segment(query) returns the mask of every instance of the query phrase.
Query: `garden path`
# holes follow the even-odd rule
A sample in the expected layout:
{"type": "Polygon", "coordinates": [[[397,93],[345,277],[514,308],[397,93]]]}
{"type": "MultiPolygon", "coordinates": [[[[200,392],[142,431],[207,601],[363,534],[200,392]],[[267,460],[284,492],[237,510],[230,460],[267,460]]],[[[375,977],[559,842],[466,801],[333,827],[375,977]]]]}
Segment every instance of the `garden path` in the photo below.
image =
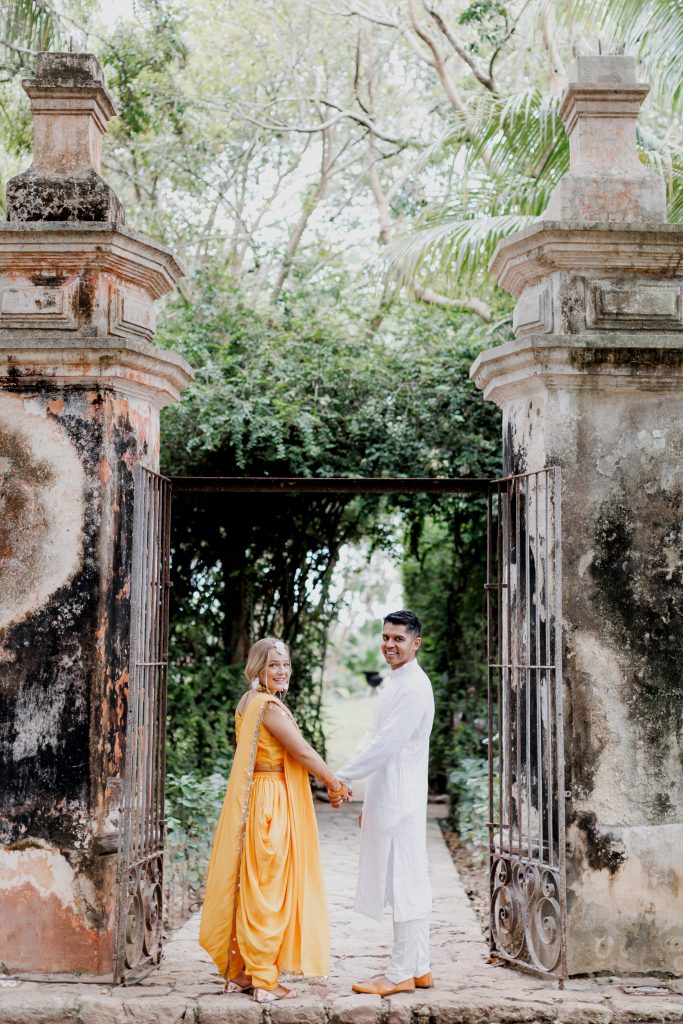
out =
{"type": "Polygon", "coordinates": [[[318,805],[320,833],[330,904],[332,932],[332,970],[328,979],[292,980],[302,992],[299,999],[266,1007],[257,1006],[246,996],[223,996],[221,980],[206,954],[197,946],[198,914],[191,918],[167,944],[161,968],[138,985],[124,989],[98,985],[21,982],[13,988],[0,987],[0,1024],[229,1024],[419,1024],[512,1024],[516,1022],[565,1022],[573,1024],[632,1024],[645,1021],[683,1022],[683,995],[670,994],[664,982],[652,981],[653,991],[643,996],[623,989],[646,986],[645,979],[571,980],[562,992],[554,980],[539,978],[487,962],[489,954],[474,912],[444,843],[436,818],[431,816],[428,828],[430,869],[435,898],[432,925],[434,989],[387,998],[353,995],[350,984],[382,970],[392,941],[390,917],[378,924],[354,912],[353,903],[357,860],[357,802],[334,813],[326,803],[318,805]]]}

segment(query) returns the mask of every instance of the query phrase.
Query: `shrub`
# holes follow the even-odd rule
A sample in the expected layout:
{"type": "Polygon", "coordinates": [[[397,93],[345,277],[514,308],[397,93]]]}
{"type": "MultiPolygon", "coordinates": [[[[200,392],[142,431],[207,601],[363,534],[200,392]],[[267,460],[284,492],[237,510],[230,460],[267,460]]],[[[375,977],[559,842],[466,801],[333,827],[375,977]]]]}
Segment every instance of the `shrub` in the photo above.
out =
{"type": "Polygon", "coordinates": [[[222,760],[210,775],[203,776],[195,772],[187,772],[180,775],[168,774],[166,783],[167,837],[165,854],[167,927],[172,930],[177,929],[202,902],[204,882],[214,834],[227,784],[230,764],[222,760]]]}

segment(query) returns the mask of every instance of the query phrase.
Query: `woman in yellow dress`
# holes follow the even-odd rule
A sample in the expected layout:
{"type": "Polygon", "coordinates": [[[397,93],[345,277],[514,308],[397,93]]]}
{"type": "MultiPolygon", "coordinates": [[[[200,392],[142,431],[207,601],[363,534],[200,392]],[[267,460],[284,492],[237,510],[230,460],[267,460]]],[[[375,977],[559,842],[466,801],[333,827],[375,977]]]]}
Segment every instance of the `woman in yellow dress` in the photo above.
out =
{"type": "Polygon", "coordinates": [[[250,686],[236,708],[237,743],[231,773],[209,863],[199,942],[210,955],[226,980],[226,992],[251,992],[258,1003],[296,997],[299,991],[278,984],[280,970],[312,977],[329,974],[329,926],[316,820],[310,787],[309,772],[325,783],[331,803],[337,808],[350,794],[313,748],[305,741],[283,701],[292,674],[288,647],[270,636],[251,646],[245,672],[250,686]]]}

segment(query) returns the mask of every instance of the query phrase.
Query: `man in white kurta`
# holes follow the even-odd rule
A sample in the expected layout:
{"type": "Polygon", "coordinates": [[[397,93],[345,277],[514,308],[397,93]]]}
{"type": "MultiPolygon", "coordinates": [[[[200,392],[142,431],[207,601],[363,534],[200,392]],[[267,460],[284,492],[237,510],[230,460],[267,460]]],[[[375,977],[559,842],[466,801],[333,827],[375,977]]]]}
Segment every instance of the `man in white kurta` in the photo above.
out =
{"type": "Polygon", "coordinates": [[[431,898],[426,845],[426,807],[427,803],[429,739],[434,717],[434,701],[430,680],[415,660],[421,641],[421,622],[414,613],[403,610],[384,617],[381,650],[392,671],[379,694],[369,741],[362,751],[350,759],[336,775],[347,784],[365,778],[366,786],[361,822],[359,873],[355,909],[379,921],[386,905],[393,909],[394,943],[391,960],[385,974],[353,986],[355,991],[386,995],[432,985],[429,961],[429,918],[431,898]]]}

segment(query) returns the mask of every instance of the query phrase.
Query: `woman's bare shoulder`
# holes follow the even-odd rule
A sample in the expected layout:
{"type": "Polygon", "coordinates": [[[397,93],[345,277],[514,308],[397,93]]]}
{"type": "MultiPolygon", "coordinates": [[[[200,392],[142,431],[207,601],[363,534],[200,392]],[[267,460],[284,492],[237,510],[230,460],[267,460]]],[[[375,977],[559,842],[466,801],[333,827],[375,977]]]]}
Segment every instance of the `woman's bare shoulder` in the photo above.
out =
{"type": "Polygon", "coordinates": [[[293,716],[291,712],[281,701],[274,697],[270,697],[267,703],[264,716],[266,721],[276,719],[283,718],[287,719],[296,724],[293,716]]]}

